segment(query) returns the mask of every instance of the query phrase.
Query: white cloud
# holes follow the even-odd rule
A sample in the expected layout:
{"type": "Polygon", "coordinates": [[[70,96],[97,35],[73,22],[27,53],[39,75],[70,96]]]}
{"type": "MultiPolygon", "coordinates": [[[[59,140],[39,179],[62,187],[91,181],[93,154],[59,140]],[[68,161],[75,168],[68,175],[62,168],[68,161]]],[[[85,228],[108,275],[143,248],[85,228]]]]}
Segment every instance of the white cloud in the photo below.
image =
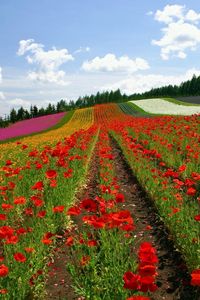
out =
{"type": "MultiPolygon", "coordinates": [[[[36,70],[29,72],[29,79],[36,80],[42,82],[49,82],[63,85],[65,84],[64,76],[65,78],[65,71],[59,70],[60,66],[69,61],[74,60],[73,56],[69,53],[67,49],[61,49],[59,50],[54,47],[50,50],[46,51],[44,49],[44,45],[35,43],[33,39],[29,39],[27,40],[21,40],[19,43],[19,48],[17,54],[20,56],[27,54],[26,59],[28,63],[36,66],[36,70]]],[[[69,84],[69,82],[65,83],[69,84]]]]}
{"type": "Polygon", "coordinates": [[[200,13],[197,13],[193,10],[189,10],[186,15],[185,18],[186,21],[195,22],[193,23],[198,23],[198,22],[200,19],[200,13]]]}
{"type": "Polygon", "coordinates": [[[20,98],[16,98],[14,99],[9,101],[9,103],[15,107],[21,107],[21,106],[25,108],[29,108],[31,104],[29,101],[24,100],[20,98]]]}
{"type": "MultiPolygon", "coordinates": [[[[0,92],[0,100],[5,100],[5,96],[3,92],[1,90],[0,92]]],[[[2,69],[0,66],[0,85],[2,82],[2,69]]]]}
{"type": "Polygon", "coordinates": [[[2,81],[2,68],[0,66],[0,84],[2,81]]]}
{"type": "Polygon", "coordinates": [[[194,69],[189,69],[185,74],[177,76],[173,75],[150,74],[144,75],[138,74],[121,80],[113,84],[105,85],[103,86],[101,90],[115,90],[119,88],[122,92],[128,94],[139,93],[147,91],[153,88],[156,88],[167,85],[172,85],[176,84],[178,85],[182,82],[191,79],[194,74],[198,76],[200,76],[200,70],[193,68],[194,69]]]}
{"type": "Polygon", "coordinates": [[[153,11],[149,11],[145,14],[148,16],[149,16],[153,15],[153,11]]]}
{"type": "Polygon", "coordinates": [[[0,91],[0,100],[5,100],[5,96],[3,92],[0,91]]]}
{"type": "Polygon", "coordinates": [[[168,24],[177,20],[183,19],[185,6],[179,5],[166,5],[162,11],[161,10],[157,10],[154,17],[156,21],[163,22],[167,24],[168,24]]]}
{"type": "Polygon", "coordinates": [[[165,27],[161,29],[163,35],[161,39],[157,40],[152,40],[152,44],[161,47],[161,57],[163,60],[167,60],[172,57],[177,57],[184,60],[187,56],[187,50],[195,51],[200,43],[200,29],[197,24],[200,19],[200,14],[199,14],[193,10],[186,10],[186,7],[181,5],[166,5],[163,10],[157,10],[154,16],[155,20],[165,23],[165,27]]]}
{"type": "Polygon", "coordinates": [[[84,71],[91,72],[100,72],[98,71],[107,72],[120,72],[133,73],[139,70],[144,70],[149,69],[149,65],[147,61],[141,58],[132,59],[127,56],[122,56],[118,58],[113,54],[109,53],[110,54],[107,54],[103,57],[96,57],[90,61],[87,61],[83,63],[82,68],[84,71]]]}
{"type": "Polygon", "coordinates": [[[75,51],[74,50],[74,54],[85,52],[90,52],[91,48],[90,50],[90,47],[86,46],[88,47],[81,47],[75,51]]]}

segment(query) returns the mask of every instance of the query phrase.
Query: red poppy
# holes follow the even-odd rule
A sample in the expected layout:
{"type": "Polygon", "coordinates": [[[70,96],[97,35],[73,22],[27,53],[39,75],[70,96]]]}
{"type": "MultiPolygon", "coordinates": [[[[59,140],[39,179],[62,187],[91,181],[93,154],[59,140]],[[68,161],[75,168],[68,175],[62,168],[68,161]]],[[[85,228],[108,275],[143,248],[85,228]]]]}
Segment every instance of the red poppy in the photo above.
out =
{"type": "Polygon", "coordinates": [[[196,286],[200,286],[200,269],[196,269],[192,271],[191,276],[191,285],[196,286]]]}
{"type": "Polygon", "coordinates": [[[67,246],[72,246],[74,242],[74,240],[72,236],[68,237],[65,243],[67,246]]]}
{"type": "Polygon", "coordinates": [[[93,247],[97,246],[97,241],[95,240],[91,240],[87,242],[87,244],[89,247],[93,247]]]}
{"type": "Polygon", "coordinates": [[[48,170],[47,172],[46,170],[45,176],[46,174],[46,178],[51,179],[58,177],[57,176],[57,172],[54,170],[48,170]]]}
{"type": "Polygon", "coordinates": [[[5,203],[2,203],[1,206],[3,210],[9,210],[13,209],[13,205],[5,203]]]}
{"type": "Polygon", "coordinates": [[[40,197],[35,196],[31,196],[31,199],[36,207],[40,207],[44,205],[44,201],[39,198],[40,197]]]}
{"type": "Polygon", "coordinates": [[[6,289],[0,289],[0,294],[7,294],[8,292],[8,290],[6,289]]]}
{"type": "Polygon", "coordinates": [[[97,203],[93,200],[89,199],[85,199],[81,201],[80,206],[81,208],[87,210],[89,212],[96,212],[97,208],[97,203]]]}
{"type": "Polygon", "coordinates": [[[81,211],[79,207],[75,206],[70,208],[69,208],[66,214],[69,215],[79,215],[81,211]]]}
{"type": "Polygon", "coordinates": [[[180,172],[184,172],[186,169],[186,165],[181,165],[178,170],[180,172]]]}
{"type": "Polygon", "coordinates": [[[0,220],[2,221],[7,220],[7,216],[4,214],[0,214],[0,220]]]}
{"type": "Polygon", "coordinates": [[[36,252],[35,251],[35,249],[30,247],[27,247],[23,249],[28,253],[36,252]]]}
{"type": "Polygon", "coordinates": [[[127,300],[152,300],[148,297],[144,296],[137,295],[139,296],[135,295],[137,296],[133,296],[126,299],[127,300]]]}
{"type": "Polygon", "coordinates": [[[38,218],[44,218],[46,216],[46,212],[44,209],[43,211],[39,211],[37,215],[38,218]]]}
{"type": "Polygon", "coordinates": [[[25,209],[24,212],[27,216],[33,216],[33,209],[30,207],[29,207],[25,209]]]}
{"type": "Polygon", "coordinates": [[[27,203],[26,202],[26,198],[21,196],[22,197],[18,197],[14,199],[14,204],[19,205],[27,203]]]}
{"type": "Polygon", "coordinates": [[[125,200],[125,198],[123,194],[119,193],[117,195],[116,193],[116,198],[115,199],[117,203],[123,203],[125,200]]]}
{"type": "Polygon", "coordinates": [[[190,196],[194,196],[196,193],[196,189],[192,187],[190,187],[189,189],[188,187],[186,194],[190,196]]]}
{"type": "Polygon", "coordinates": [[[38,181],[38,183],[37,181],[33,187],[32,185],[32,190],[42,190],[44,187],[44,185],[42,181],[38,181]]]}
{"type": "Polygon", "coordinates": [[[127,272],[123,275],[124,284],[124,288],[126,289],[133,290],[137,290],[139,286],[138,279],[139,281],[139,275],[133,273],[129,271],[127,272]]]}
{"type": "Polygon", "coordinates": [[[60,213],[64,211],[65,206],[57,206],[52,209],[54,213],[58,213],[56,212],[60,213]]]}
{"type": "Polygon", "coordinates": [[[12,227],[8,226],[3,226],[1,227],[0,228],[0,237],[1,239],[8,238],[14,235],[14,229],[12,227]]]}
{"type": "Polygon", "coordinates": [[[51,240],[47,238],[43,238],[42,241],[43,244],[48,245],[52,244],[52,240],[51,240]]]}
{"type": "Polygon", "coordinates": [[[6,238],[5,244],[17,244],[19,240],[18,236],[14,236],[13,234],[13,236],[6,238]]]}
{"type": "Polygon", "coordinates": [[[145,292],[151,291],[152,292],[156,291],[158,287],[156,285],[154,281],[155,281],[154,277],[150,276],[144,276],[146,277],[141,277],[140,280],[140,291],[145,292]]]}
{"type": "Polygon", "coordinates": [[[194,218],[196,221],[200,221],[200,213],[198,216],[197,214],[194,218]]]}
{"type": "Polygon", "coordinates": [[[13,255],[15,260],[19,262],[25,262],[26,261],[26,257],[21,253],[19,252],[17,253],[16,253],[13,255]]]}
{"type": "Polygon", "coordinates": [[[6,162],[6,166],[8,166],[12,165],[12,161],[11,160],[7,160],[6,162]]]}
{"type": "Polygon", "coordinates": [[[8,275],[9,271],[8,267],[3,264],[1,265],[0,266],[0,277],[4,277],[8,275]]]}
{"type": "Polygon", "coordinates": [[[57,181],[54,179],[50,179],[50,186],[54,188],[55,187],[57,187],[57,181]]]}
{"type": "Polygon", "coordinates": [[[156,275],[156,266],[154,265],[146,265],[142,266],[139,266],[138,271],[139,273],[142,277],[147,276],[152,276],[156,275]]]}

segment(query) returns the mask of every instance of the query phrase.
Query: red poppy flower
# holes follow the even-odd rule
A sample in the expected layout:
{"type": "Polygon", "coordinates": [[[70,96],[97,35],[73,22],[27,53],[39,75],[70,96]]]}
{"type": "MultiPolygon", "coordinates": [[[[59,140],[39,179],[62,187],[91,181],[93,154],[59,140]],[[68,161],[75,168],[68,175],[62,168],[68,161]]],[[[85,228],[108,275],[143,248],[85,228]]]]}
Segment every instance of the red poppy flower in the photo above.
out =
{"type": "Polygon", "coordinates": [[[156,291],[158,287],[156,285],[154,281],[155,281],[154,277],[150,276],[144,276],[146,277],[141,277],[140,280],[140,291],[145,292],[151,291],[152,292],[156,291]]]}
{"type": "Polygon", "coordinates": [[[194,196],[196,193],[196,189],[192,187],[190,187],[189,189],[188,187],[186,194],[190,196],[194,196]]]}
{"type": "Polygon", "coordinates": [[[93,247],[97,246],[97,241],[95,240],[91,240],[87,242],[87,244],[89,247],[93,247]]]}
{"type": "Polygon", "coordinates": [[[47,238],[43,238],[42,241],[43,244],[48,245],[52,244],[52,240],[51,240],[47,238]]]}
{"type": "Polygon", "coordinates": [[[1,206],[3,210],[9,210],[13,209],[13,205],[5,203],[2,203],[1,206]]]}
{"type": "Polygon", "coordinates": [[[200,221],[200,213],[198,216],[197,214],[194,218],[196,221],[200,221]]]}
{"type": "Polygon", "coordinates": [[[58,177],[57,176],[57,172],[54,170],[48,170],[47,172],[46,170],[45,176],[46,174],[46,178],[51,179],[58,177]]]}
{"type": "Polygon", "coordinates": [[[33,209],[30,207],[29,207],[25,209],[24,212],[27,216],[33,216],[33,209]]]}
{"type": "Polygon", "coordinates": [[[97,208],[97,203],[94,201],[90,199],[85,199],[81,201],[80,206],[81,208],[86,210],[90,212],[96,212],[97,208]]]}
{"type": "Polygon", "coordinates": [[[8,238],[14,235],[14,229],[12,227],[8,226],[3,226],[1,227],[0,228],[0,237],[1,239],[8,238]]]}
{"type": "Polygon", "coordinates": [[[27,247],[23,249],[28,253],[36,252],[35,251],[35,249],[30,247],[27,247]]]}
{"type": "Polygon", "coordinates": [[[191,285],[196,286],[200,286],[200,269],[196,269],[192,271],[191,276],[191,285]]]}
{"type": "Polygon", "coordinates": [[[139,274],[143,277],[148,276],[152,276],[156,275],[156,266],[152,265],[146,265],[142,266],[139,266],[138,270],[139,274]]]}
{"type": "Polygon", "coordinates": [[[38,181],[38,183],[37,181],[33,187],[32,185],[32,190],[42,190],[44,187],[44,185],[42,181],[38,181]]]}
{"type": "Polygon", "coordinates": [[[11,160],[7,160],[6,162],[6,166],[8,166],[12,165],[12,161],[11,160]]]}
{"type": "Polygon", "coordinates": [[[133,296],[126,299],[127,300],[152,300],[148,297],[144,296],[137,295],[139,296],[133,296]]]}
{"type": "Polygon", "coordinates": [[[19,262],[25,262],[26,261],[26,257],[21,253],[19,252],[17,253],[16,253],[13,255],[15,260],[19,262]]]}
{"type": "Polygon", "coordinates": [[[69,215],[79,215],[81,211],[79,207],[75,206],[70,208],[69,208],[66,214],[69,215]]]}
{"type": "Polygon", "coordinates": [[[115,199],[117,203],[123,203],[125,200],[125,198],[123,194],[119,193],[117,194],[115,199]]]}
{"type": "Polygon", "coordinates": [[[186,165],[181,165],[178,170],[180,172],[184,172],[186,169],[186,165]]]}
{"type": "Polygon", "coordinates": [[[0,289],[0,294],[7,294],[8,292],[8,290],[6,289],[0,289]]]}
{"type": "Polygon", "coordinates": [[[26,202],[26,198],[21,196],[22,197],[18,197],[14,199],[14,204],[19,205],[27,203],[26,202]]]}
{"type": "Polygon", "coordinates": [[[127,272],[123,275],[124,284],[124,288],[126,289],[133,290],[137,290],[139,286],[138,284],[139,276],[139,275],[133,273],[129,271],[127,272]]]}
{"type": "Polygon", "coordinates": [[[8,275],[9,271],[8,267],[3,264],[1,265],[0,266],[0,277],[4,277],[8,275]]]}
{"type": "Polygon", "coordinates": [[[50,187],[54,187],[52,188],[57,187],[57,181],[54,179],[50,179],[50,187]]]}
{"type": "Polygon", "coordinates": [[[5,244],[17,244],[19,240],[18,236],[14,236],[13,234],[13,236],[6,238],[5,244]]]}
{"type": "Polygon", "coordinates": [[[72,236],[68,237],[65,243],[67,246],[72,246],[74,242],[74,240],[72,236]]]}
{"type": "Polygon", "coordinates": [[[2,221],[7,220],[7,216],[4,214],[0,214],[0,220],[2,221]]]}
{"type": "Polygon", "coordinates": [[[37,215],[38,218],[44,218],[46,216],[46,212],[44,209],[43,211],[39,211],[37,215]]]}
{"type": "Polygon", "coordinates": [[[60,212],[58,213],[60,213],[64,211],[65,206],[57,206],[52,209],[54,213],[60,212]]]}

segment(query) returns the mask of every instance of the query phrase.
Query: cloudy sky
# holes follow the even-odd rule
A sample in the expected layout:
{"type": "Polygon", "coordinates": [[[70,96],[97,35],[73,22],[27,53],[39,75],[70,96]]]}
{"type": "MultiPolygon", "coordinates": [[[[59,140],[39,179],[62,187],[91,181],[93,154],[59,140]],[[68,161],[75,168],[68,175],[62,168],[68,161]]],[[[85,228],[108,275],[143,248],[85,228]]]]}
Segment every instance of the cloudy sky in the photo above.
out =
{"type": "Polygon", "coordinates": [[[178,84],[183,81],[191,78],[193,74],[200,75],[200,2],[195,0],[180,1],[118,0],[38,0],[31,1],[23,0],[0,0],[0,115],[8,113],[12,107],[17,108],[22,105],[28,108],[33,104],[45,106],[50,102],[54,103],[61,99],[69,100],[100,91],[120,88],[124,92],[128,94],[145,91],[151,88],[167,84],[178,84]]]}

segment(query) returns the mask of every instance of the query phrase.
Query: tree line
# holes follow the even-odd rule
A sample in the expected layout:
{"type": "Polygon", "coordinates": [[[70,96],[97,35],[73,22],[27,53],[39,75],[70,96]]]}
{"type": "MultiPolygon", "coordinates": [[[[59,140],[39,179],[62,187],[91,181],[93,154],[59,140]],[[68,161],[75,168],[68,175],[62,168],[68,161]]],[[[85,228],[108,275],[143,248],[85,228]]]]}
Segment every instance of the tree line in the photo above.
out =
{"type": "Polygon", "coordinates": [[[135,93],[129,96],[129,99],[135,100],[136,99],[148,98],[153,97],[170,97],[189,96],[199,96],[200,94],[200,76],[193,75],[192,79],[181,83],[180,85],[169,85],[157,88],[153,88],[149,91],[142,93],[135,93]]]}
{"type": "Polygon", "coordinates": [[[10,123],[14,123],[18,121],[37,117],[71,110],[93,106],[97,104],[109,103],[116,102],[116,103],[125,102],[131,100],[147,98],[156,97],[167,97],[190,96],[195,96],[200,95],[200,76],[193,75],[192,79],[181,83],[180,85],[169,85],[157,88],[153,88],[149,91],[142,93],[135,93],[129,96],[122,94],[120,90],[112,91],[98,92],[94,95],[86,95],[83,97],[79,97],[76,101],[70,100],[69,103],[62,99],[55,105],[49,103],[46,108],[39,108],[35,105],[30,107],[30,110],[25,109],[21,106],[18,110],[12,109],[9,115],[4,118],[0,118],[0,127],[7,127],[10,123]]]}

